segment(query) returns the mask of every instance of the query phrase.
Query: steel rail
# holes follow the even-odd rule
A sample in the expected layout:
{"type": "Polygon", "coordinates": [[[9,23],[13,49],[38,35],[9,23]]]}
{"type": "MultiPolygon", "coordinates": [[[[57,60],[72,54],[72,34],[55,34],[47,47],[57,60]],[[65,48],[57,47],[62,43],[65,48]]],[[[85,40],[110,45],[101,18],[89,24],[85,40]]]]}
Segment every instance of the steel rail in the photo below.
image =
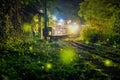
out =
{"type": "Polygon", "coordinates": [[[80,43],[72,41],[69,41],[69,43],[73,46],[86,51],[90,52],[90,53],[98,55],[104,58],[110,59],[111,60],[116,63],[119,63],[120,65],[120,55],[118,54],[111,53],[109,54],[105,52],[105,51],[101,49],[97,49],[97,52],[96,49],[97,48],[90,46],[80,43]],[[105,56],[105,54],[106,54],[106,55],[105,56]]]}

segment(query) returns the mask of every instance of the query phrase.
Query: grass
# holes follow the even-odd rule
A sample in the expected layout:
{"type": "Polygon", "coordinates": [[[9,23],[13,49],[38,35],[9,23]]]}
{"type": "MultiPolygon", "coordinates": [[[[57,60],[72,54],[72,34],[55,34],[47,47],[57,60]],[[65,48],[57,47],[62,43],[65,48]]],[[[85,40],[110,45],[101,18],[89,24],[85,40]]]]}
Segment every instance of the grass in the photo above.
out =
{"type": "Polygon", "coordinates": [[[62,47],[61,47],[57,44],[53,42],[43,41],[38,41],[40,42],[35,41],[33,42],[28,42],[20,44],[15,46],[9,47],[6,48],[6,46],[4,45],[5,47],[1,47],[0,52],[0,80],[103,80],[109,80],[111,79],[107,76],[98,71],[91,68],[90,67],[90,66],[83,61],[82,61],[80,56],[76,55],[76,58],[71,63],[67,64],[63,63],[60,58],[60,54],[62,47]]]}

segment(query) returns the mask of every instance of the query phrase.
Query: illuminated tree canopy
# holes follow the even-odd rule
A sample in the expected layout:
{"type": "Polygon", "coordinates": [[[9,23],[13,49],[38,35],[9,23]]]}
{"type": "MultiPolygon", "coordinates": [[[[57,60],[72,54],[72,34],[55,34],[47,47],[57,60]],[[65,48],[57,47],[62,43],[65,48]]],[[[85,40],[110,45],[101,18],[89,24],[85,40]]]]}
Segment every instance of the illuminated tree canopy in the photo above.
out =
{"type": "Polygon", "coordinates": [[[105,31],[110,31],[111,28],[113,32],[120,33],[120,22],[119,24],[120,18],[120,2],[117,0],[86,0],[80,4],[80,9],[78,13],[79,16],[84,17],[84,18],[87,22],[87,23],[93,27],[98,27],[100,30],[105,31]]]}

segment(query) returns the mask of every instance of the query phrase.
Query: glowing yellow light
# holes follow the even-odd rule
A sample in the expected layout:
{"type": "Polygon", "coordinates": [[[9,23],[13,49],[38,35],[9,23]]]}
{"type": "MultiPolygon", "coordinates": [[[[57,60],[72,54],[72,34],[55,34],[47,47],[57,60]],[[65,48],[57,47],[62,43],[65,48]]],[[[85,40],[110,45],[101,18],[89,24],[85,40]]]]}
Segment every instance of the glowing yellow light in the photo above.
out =
{"type": "Polygon", "coordinates": [[[29,50],[32,51],[33,49],[32,45],[31,47],[30,45],[29,50]]]}
{"type": "Polygon", "coordinates": [[[34,32],[37,33],[38,31],[38,24],[35,24],[34,28],[34,32]]]}
{"type": "Polygon", "coordinates": [[[86,44],[90,44],[89,43],[88,39],[87,41],[85,41],[86,44]]]}
{"type": "Polygon", "coordinates": [[[47,69],[51,69],[52,68],[52,64],[51,63],[47,63],[46,66],[47,69]]]}
{"type": "Polygon", "coordinates": [[[61,50],[60,54],[60,58],[62,62],[66,64],[71,64],[69,63],[73,62],[74,58],[75,58],[75,54],[74,50],[70,49],[65,49],[61,50]]]}
{"type": "Polygon", "coordinates": [[[112,64],[113,63],[109,60],[105,60],[104,63],[106,66],[111,66],[112,64]]]}
{"type": "Polygon", "coordinates": [[[28,32],[32,31],[31,30],[31,25],[29,23],[25,23],[23,26],[23,31],[28,32]]]}
{"type": "Polygon", "coordinates": [[[37,22],[38,22],[38,15],[35,15],[33,18],[34,21],[37,22]]]}

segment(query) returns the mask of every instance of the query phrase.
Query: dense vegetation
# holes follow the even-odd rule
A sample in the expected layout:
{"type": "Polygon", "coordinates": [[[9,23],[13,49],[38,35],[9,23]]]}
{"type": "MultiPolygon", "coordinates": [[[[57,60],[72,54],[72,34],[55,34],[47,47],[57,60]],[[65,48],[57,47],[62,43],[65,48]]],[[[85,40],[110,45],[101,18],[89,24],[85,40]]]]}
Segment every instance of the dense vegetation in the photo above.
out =
{"type": "Polygon", "coordinates": [[[71,80],[69,79],[76,80],[80,80],[78,79],[86,80],[95,79],[99,80],[103,79],[105,80],[109,80],[110,78],[109,76],[105,74],[100,71],[98,71],[89,66],[85,61],[80,58],[82,57],[76,54],[72,56],[67,54],[73,54],[71,50],[71,49],[62,48],[57,44],[53,42],[44,41],[40,41],[38,42],[27,42],[18,46],[10,47],[6,49],[7,48],[1,48],[0,53],[0,62],[1,60],[0,67],[0,79],[3,80],[32,80],[30,79],[35,80],[71,80]],[[64,56],[65,55],[67,56],[64,56]]]}
{"type": "Polygon", "coordinates": [[[116,0],[91,0],[93,1],[89,0],[85,0],[84,2],[80,3],[80,9],[78,13],[78,15],[84,18],[86,22],[87,27],[83,28],[83,30],[81,32],[81,39],[84,40],[92,42],[97,42],[107,45],[105,44],[109,45],[113,45],[117,47],[119,47],[118,44],[120,44],[120,22],[119,24],[120,18],[120,2],[116,0]]]}
{"type": "MultiPolygon", "coordinates": [[[[44,4],[43,0],[13,0],[15,1],[11,0],[2,0],[0,4],[0,16],[1,14],[0,19],[0,42],[2,43],[6,42],[5,43],[10,41],[13,40],[13,42],[16,41],[20,40],[24,40],[28,39],[33,38],[37,35],[40,40],[40,38],[39,34],[41,34],[41,31],[44,25],[44,21],[43,16],[44,18],[43,11],[44,13],[43,7],[44,9],[44,4]],[[38,31],[37,32],[37,33],[34,32],[38,31]]],[[[47,0],[47,8],[50,8],[55,2],[54,0],[47,0]]],[[[51,12],[49,11],[48,11],[49,13],[51,12]]]]}
{"type": "MultiPolygon", "coordinates": [[[[44,26],[44,15],[42,10],[44,6],[43,0],[1,0],[0,7],[0,80],[81,80],[98,80],[105,79],[103,80],[119,79],[119,76],[113,75],[109,75],[105,73],[101,70],[96,69],[92,67],[90,61],[86,62],[85,58],[90,58],[85,56],[84,58],[80,55],[75,53],[89,54],[90,56],[90,53],[80,50],[76,53],[76,49],[71,48],[68,44],[69,48],[66,48],[62,43],[56,42],[50,42],[46,40],[40,40],[42,34],[42,30],[44,26]]],[[[108,1],[102,0],[86,0],[80,4],[80,8],[79,15],[80,16],[84,17],[86,22],[89,26],[82,29],[80,39],[88,43],[90,42],[103,44],[113,46],[118,48],[120,43],[120,19],[119,21],[120,13],[120,2],[115,0],[106,0],[108,1]]],[[[83,1],[76,0],[74,6],[71,2],[74,0],[70,0],[72,1],[69,3],[71,4],[67,3],[60,8],[59,9],[60,5],[57,4],[58,6],[57,10],[66,8],[66,9],[70,7],[70,8],[74,10],[70,13],[70,9],[64,12],[60,14],[63,15],[67,14],[67,18],[79,20],[78,15],[76,18],[76,12],[78,9],[78,2],[79,2],[83,1]]],[[[56,0],[47,0],[48,18],[47,17],[48,25],[51,25],[50,26],[55,24],[52,20],[52,14],[51,16],[52,11],[57,12],[52,9],[51,6],[53,7],[53,4],[55,4],[56,0]]]]}

